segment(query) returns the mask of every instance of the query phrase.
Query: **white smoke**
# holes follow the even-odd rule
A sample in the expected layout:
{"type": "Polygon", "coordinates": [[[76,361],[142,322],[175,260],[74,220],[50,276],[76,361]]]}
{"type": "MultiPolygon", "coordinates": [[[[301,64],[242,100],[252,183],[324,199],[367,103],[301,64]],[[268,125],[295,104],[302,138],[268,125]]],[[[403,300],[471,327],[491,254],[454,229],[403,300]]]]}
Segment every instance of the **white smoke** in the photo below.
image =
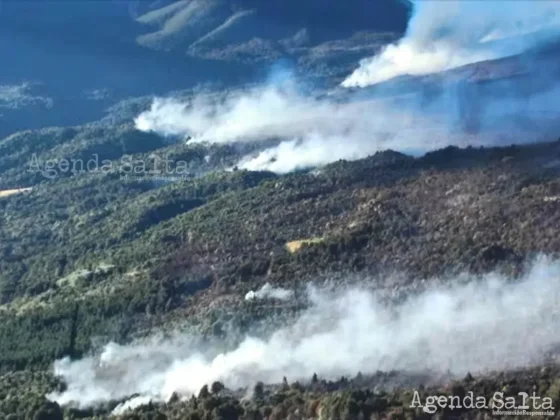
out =
{"type": "Polygon", "coordinates": [[[407,133],[419,125],[419,116],[412,111],[394,110],[375,101],[341,103],[300,94],[292,84],[281,86],[266,86],[226,94],[221,99],[196,97],[189,103],[184,104],[172,99],[156,99],[150,110],[138,116],[136,123],[137,128],[144,131],[150,130],[167,135],[183,135],[192,137],[191,142],[229,143],[242,142],[259,142],[276,138],[280,145],[266,150],[255,156],[247,156],[237,165],[243,169],[258,170],[270,170],[281,173],[328,163],[340,159],[358,159],[382,149],[391,148],[399,149],[416,148],[422,150],[448,145],[443,136],[436,137],[428,133],[438,126],[423,118],[424,131],[411,138],[407,133]],[[395,127],[399,127],[399,132],[395,133],[395,127]]]}
{"type": "Polygon", "coordinates": [[[48,396],[59,403],[86,406],[135,395],[132,405],[149,400],[167,400],[174,392],[187,396],[198,393],[202,386],[218,380],[233,388],[249,387],[258,381],[278,384],[284,376],[292,380],[308,380],[314,373],[329,378],[387,370],[449,372],[458,375],[524,366],[541,362],[546,353],[559,343],[560,316],[558,306],[560,295],[560,262],[541,258],[531,268],[521,281],[513,283],[496,274],[487,275],[482,279],[474,279],[465,275],[449,285],[430,288],[397,304],[389,304],[371,291],[354,287],[336,291],[313,290],[309,297],[312,304],[295,322],[279,329],[266,339],[248,337],[232,350],[204,350],[190,337],[179,334],[171,339],[146,341],[124,346],[108,344],[99,357],[87,357],[78,361],[61,360],[55,363],[55,374],[63,378],[68,386],[67,391],[48,396]]]}
{"type": "Polygon", "coordinates": [[[385,81],[401,75],[420,75],[437,72],[476,62],[518,54],[560,34],[560,2],[547,0],[539,1],[522,0],[506,3],[492,0],[480,1],[451,0],[443,2],[431,2],[418,0],[413,2],[414,11],[405,37],[396,43],[385,47],[379,55],[363,60],[358,68],[341,83],[345,87],[362,87],[385,81]]]}
{"type": "Polygon", "coordinates": [[[152,401],[152,397],[148,396],[140,396],[138,397],[134,397],[118,405],[113,409],[112,414],[115,415],[119,415],[123,414],[127,411],[131,410],[137,407],[148,404],[152,401]]]}
{"type": "MultiPolygon", "coordinates": [[[[450,145],[461,146],[496,145],[533,142],[555,138],[560,125],[558,103],[554,98],[558,92],[556,76],[549,63],[532,64],[514,70],[520,73],[534,67],[533,71],[516,80],[503,78],[481,86],[470,82],[465,90],[449,78],[415,85],[402,80],[398,86],[401,97],[393,96],[382,87],[359,98],[350,90],[343,99],[334,95],[319,96],[302,93],[290,72],[280,67],[273,70],[267,84],[222,94],[198,95],[187,101],[157,98],[150,109],[135,119],[137,129],[169,135],[188,137],[192,142],[225,143],[254,142],[264,145],[253,154],[243,157],[236,165],[242,169],[273,171],[279,173],[319,166],[342,159],[353,160],[366,157],[380,150],[391,149],[406,153],[419,154],[450,145]],[[538,92],[546,89],[551,93],[547,96],[538,92]]],[[[449,0],[444,2],[417,1],[406,35],[401,41],[387,47],[377,56],[364,60],[358,69],[343,82],[343,86],[365,86],[406,74],[416,75],[437,72],[470,63],[512,55],[551,40],[560,35],[560,2],[545,0],[536,2],[521,0],[505,4],[501,1],[463,1],[449,0]]]]}
{"type": "Polygon", "coordinates": [[[246,301],[266,299],[288,300],[292,298],[294,294],[292,290],[285,289],[280,287],[275,287],[268,283],[267,283],[258,290],[256,291],[249,291],[245,296],[246,301]]]}
{"type": "MultiPolygon", "coordinates": [[[[475,137],[466,134],[458,127],[460,118],[456,92],[449,92],[430,104],[420,104],[420,98],[414,95],[384,99],[338,102],[332,98],[309,96],[300,93],[292,83],[280,86],[274,85],[241,90],[213,96],[196,96],[186,103],[171,99],[156,99],[149,110],[136,117],[136,128],[145,131],[153,131],[166,135],[178,135],[189,136],[191,142],[224,143],[278,141],[277,146],[261,149],[258,153],[242,158],[237,167],[251,170],[268,170],[280,173],[322,165],[342,159],[351,160],[362,158],[381,150],[392,149],[406,153],[419,154],[450,145],[468,146],[501,144],[500,132],[507,132],[507,144],[535,141],[537,136],[542,134],[544,124],[529,130],[511,126],[518,121],[507,112],[515,113],[516,100],[507,100],[507,108],[498,97],[491,104],[490,111],[480,117],[484,133],[475,137]],[[504,127],[495,126],[497,120],[506,122],[504,127]]],[[[521,111],[526,118],[542,118],[533,108],[541,113],[543,108],[554,111],[553,118],[558,115],[557,102],[549,98],[541,99],[535,95],[530,105],[521,111]]],[[[523,107],[526,98],[517,101],[523,107]]]]}

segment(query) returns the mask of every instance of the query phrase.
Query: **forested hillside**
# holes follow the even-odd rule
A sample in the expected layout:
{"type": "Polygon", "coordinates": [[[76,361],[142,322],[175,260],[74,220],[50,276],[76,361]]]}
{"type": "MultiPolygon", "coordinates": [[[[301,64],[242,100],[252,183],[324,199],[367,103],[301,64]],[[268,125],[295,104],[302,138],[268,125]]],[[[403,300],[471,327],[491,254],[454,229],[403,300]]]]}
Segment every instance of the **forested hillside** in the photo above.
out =
{"type": "Polygon", "coordinates": [[[0,274],[1,318],[2,367],[6,369],[36,364],[47,366],[55,358],[68,354],[76,356],[89,349],[93,335],[120,340],[151,323],[154,316],[172,319],[209,308],[198,304],[220,293],[244,294],[251,286],[265,281],[290,286],[329,272],[379,273],[383,267],[405,271],[411,276],[426,278],[465,270],[482,273],[499,266],[514,274],[526,258],[538,252],[558,253],[558,143],[490,149],[460,149],[451,147],[416,159],[390,150],[356,162],[339,162],[316,171],[280,176],[270,173],[219,169],[232,166],[238,151],[230,146],[162,145],[161,139],[123,127],[112,130],[69,129],[22,133],[2,140],[3,189],[26,188],[30,190],[0,198],[3,216],[0,228],[2,264],[0,274]],[[147,176],[138,180],[123,179],[123,167],[116,164],[127,152],[150,165],[149,150],[155,150],[189,162],[191,172],[163,185],[147,176]],[[53,178],[32,170],[20,153],[37,153],[37,163],[56,156],[88,156],[95,153],[115,163],[110,171],[76,173],[56,171],[53,178]],[[294,241],[304,244],[292,253],[286,245],[294,241]]]}
{"type": "MultiPolygon", "coordinates": [[[[55,129],[22,133],[2,140],[2,189],[29,188],[0,198],[3,216],[0,228],[0,321],[2,384],[36,379],[8,372],[24,369],[48,369],[53,360],[65,356],[78,357],[89,351],[96,342],[125,342],[165,326],[189,325],[204,334],[221,335],[225,328],[247,329],[271,309],[248,306],[242,300],[247,291],[265,282],[297,290],[307,280],[344,277],[379,278],[387,269],[401,271],[408,278],[444,278],[458,272],[484,273],[496,269],[514,276],[522,272],[524,261],[539,252],[557,256],[560,246],[557,228],[560,224],[559,143],[499,148],[447,148],[416,159],[390,150],[355,162],[340,161],[318,170],[285,175],[229,169],[240,152],[235,147],[161,143],[161,139],[125,126],[113,129],[55,129]],[[150,164],[149,152],[164,153],[190,163],[189,172],[163,184],[149,177],[124,180],[123,167],[115,164],[128,154],[150,164]],[[37,153],[37,163],[65,156],[88,156],[95,153],[114,163],[109,171],[60,172],[60,166],[52,178],[31,169],[23,154],[37,153]],[[222,314],[238,313],[225,324],[222,314]]],[[[321,387],[340,389],[340,385],[323,385],[304,390],[291,387],[288,405],[304,404],[321,387]]],[[[225,405],[248,416],[248,410],[222,396],[211,404],[225,405]]],[[[55,382],[43,378],[39,389],[53,389],[55,382]]],[[[297,305],[272,311],[297,311],[297,305]]],[[[402,292],[418,285],[403,283],[402,292]]]]}

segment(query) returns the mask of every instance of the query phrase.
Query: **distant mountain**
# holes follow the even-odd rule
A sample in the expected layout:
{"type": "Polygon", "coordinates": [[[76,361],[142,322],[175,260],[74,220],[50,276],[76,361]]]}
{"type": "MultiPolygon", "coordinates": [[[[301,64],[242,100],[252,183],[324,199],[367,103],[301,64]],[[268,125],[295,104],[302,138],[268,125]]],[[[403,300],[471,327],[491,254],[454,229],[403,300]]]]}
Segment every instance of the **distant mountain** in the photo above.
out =
{"type": "Polygon", "coordinates": [[[375,2],[362,0],[343,4],[332,0],[278,1],[258,2],[254,0],[183,0],[147,13],[138,18],[139,22],[153,26],[155,30],[138,37],[138,44],[157,49],[186,51],[189,55],[228,59],[262,59],[289,53],[298,53],[327,42],[349,38],[361,31],[401,33],[405,31],[409,7],[404,3],[396,1],[375,2]]]}
{"type": "Polygon", "coordinates": [[[5,65],[0,71],[0,137],[21,129],[42,127],[48,125],[74,125],[101,118],[106,108],[124,98],[154,94],[161,94],[206,82],[218,82],[224,85],[231,85],[265,76],[274,61],[286,58],[304,70],[306,76],[328,77],[349,72],[359,59],[374,52],[382,45],[402,33],[406,26],[409,6],[399,1],[373,2],[358,0],[342,5],[331,0],[257,2],[253,0],[186,0],[175,2],[114,1],[110,0],[91,2],[54,0],[41,2],[2,1],[0,11],[0,54],[5,65]],[[25,97],[47,98],[48,108],[33,101],[14,106],[2,92],[23,90],[25,97]]]}

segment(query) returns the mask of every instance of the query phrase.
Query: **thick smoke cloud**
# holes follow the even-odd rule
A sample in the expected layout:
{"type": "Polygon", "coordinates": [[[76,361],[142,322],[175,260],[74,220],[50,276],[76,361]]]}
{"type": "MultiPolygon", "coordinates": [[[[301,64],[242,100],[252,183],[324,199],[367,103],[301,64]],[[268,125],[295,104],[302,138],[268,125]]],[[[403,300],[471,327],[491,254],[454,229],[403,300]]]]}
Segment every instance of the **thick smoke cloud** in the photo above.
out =
{"type": "MultiPolygon", "coordinates": [[[[374,101],[342,103],[300,94],[292,84],[280,86],[273,85],[225,94],[222,98],[194,98],[192,102],[184,104],[171,99],[154,101],[151,109],[136,118],[136,127],[141,130],[150,130],[169,135],[189,135],[194,142],[228,143],[241,142],[260,142],[264,140],[278,140],[278,147],[263,150],[259,155],[245,157],[238,165],[242,168],[253,170],[270,170],[281,173],[301,168],[320,165],[339,159],[356,159],[386,148],[404,149],[438,147],[447,144],[443,140],[431,145],[421,133],[413,141],[406,131],[411,129],[420,117],[402,109],[398,112],[374,101]],[[399,127],[400,133],[395,132],[395,126],[399,127]]],[[[436,125],[425,118],[423,124],[425,131],[436,125]]]]}
{"type": "Polygon", "coordinates": [[[443,91],[428,104],[418,92],[399,97],[355,100],[339,100],[332,96],[312,96],[301,93],[293,82],[258,87],[209,96],[196,96],[186,103],[173,99],[156,99],[149,110],[136,117],[136,128],[145,131],[153,131],[166,135],[191,137],[191,142],[225,143],[277,141],[277,146],[262,148],[258,153],[242,158],[238,165],[241,169],[258,170],[270,170],[281,174],[298,169],[319,166],[341,159],[353,160],[365,157],[380,150],[392,149],[407,153],[418,154],[450,145],[464,146],[508,144],[541,140],[550,130],[550,122],[540,123],[547,111],[552,122],[558,115],[558,106],[551,93],[532,96],[530,104],[526,95],[515,98],[489,97],[480,99],[487,109],[479,115],[481,131],[475,136],[465,133],[462,128],[461,93],[452,87],[443,91]],[[518,126],[520,112],[525,120],[535,121],[526,127],[518,126]]]}
{"type": "Polygon", "coordinates": [[[438,72],[460,66],[481,61],[515,55],[549,40],[557,38],[560,33],[560,4],[556,1],[533,1],[521,0],[504,3],[503,1],[462,1],[452,0],[441,2],[434,2],[418,0],[413,2],[414,12],[405,37],[395,44],[387,46],[379,55],[363,60],[358,68],[341,83],[345,87],[362,87],[385,81],[401,75],[420,75],[438,72]]]}
{"type": "MultiPolygon", "coordinates": [[[[546,140],[556,137],[559,128],[558,87],[555,63],[540,57],[520,62],[530,70],[521,78],[507,78],[479,84],[465,81],[459,83],[450,77],[410,83],[401,78],[397,89],[381,85],[372,90],[318,95],[302,91],[290,72],[279,65],[272,71],[267,84],[220,94],[195,96],[185,103],[176,99],[156,99],[149,110],[138,116],[135,120],[137,129],[190,138],[194,142],[224,143],[253,142],[264,145],[256,152],[241,159],[237,166],[248,170],[268,170],[280,173],[322,165],[341,159],[352,160],[365,157],[380,150],[391,149],[415,155],[446,146],[486,145],[490,146],[546,140]]],[[[387,46],[378,56],[363,61],[361,66],[343,82],[343,86],[365,86],[406,74],[416,75],[437,72],[473,62],[513,55],[555,39],[560,33],[560,3],[551,1],[530,2],[522,0],[508,3],[506,8],[502,1],[450,1],[441,2],[417,2],[406,36],[396,44],[387,46]]]]}
{"type": "Polygon", "coordinates": [[[221,351],[214,347],[212,351],[202,348],[193,337],[179,334],[170,339],[145,341],[123,346],[112,343],[107,345],[100,354],[77,361],[61,360],[55,363],[55,372],[67,382],[68,390],[48,397],[60,403],[86,406],[135,395],[129,406],[144,403],[148,400],[167,400],[175,391],[183,396],[195,395],[202,386],[218,380],[233,388],[251,386],[256,382],[279,383],[285,375],[290,380],[308,380],[314,373],[329,378],[394,369],[412,372],[450,372],[457,375],[523,366],[541,362],[549,350],[558,345],[560,284],[560,262],[540,258],[520,281],[512,282],[494,273],[478,280],[465,275],[442,286],[434,286],[391,305],[377,294],[357,287],[335,290],[312,289],[309,293],[310,307],[291,323],[275,331],[267,338],[246,337],[236,348],[221,351]]]}

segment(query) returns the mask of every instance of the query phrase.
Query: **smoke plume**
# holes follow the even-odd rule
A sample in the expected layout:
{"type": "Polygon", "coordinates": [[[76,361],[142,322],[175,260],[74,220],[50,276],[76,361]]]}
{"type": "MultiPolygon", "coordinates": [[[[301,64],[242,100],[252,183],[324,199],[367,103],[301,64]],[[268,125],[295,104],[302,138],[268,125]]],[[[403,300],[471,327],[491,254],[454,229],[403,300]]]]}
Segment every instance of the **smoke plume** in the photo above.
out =
{"type": "Polygon", "coordinates": [[[149,110],[136,117],[136,128],[145,131],[154,131],[165,135],[188,136],[191,142],[226,143],[248,142],[263,143],[260,151],[242,158],[238,164],[239,168],[253,170],[268,170],[280,173],[323,165],[340,159],[353,160],[365,157],[380,150],[392,149],[406,153],[419,154],[450,145],[466,146],[510,144],[541,140],[552,131],[551,122],[557,121],[558,107],[553,93],[529,95],[513,98],[500,96],[480,98],[486,108],[478,115],[480,131],[476,136],[464,132],[461,93],[451,89],[444,91],[430,102],[426,102],[420,93],[384,98],[370,98],[358,100],[338,100],[334,97],[306,95],[298,90],[295,83],[274,84],[210,96],[196,96],[186,103],[173,99],[156,99],[149,110]],[[533,122],[525,127],[519,124],[523,121],[533,122]],[[548,115],[549,121],[543,121],[543,115],[548,115]],[[270,148],[270,140],[278,142],[270,148]]]}
{"type": "MultiPolygon", "coordinates": [[[[214,97],[210,100],[196,97],[190,103],[184,104],[172,99],[156,100],[150,110],[140,115],[136,120],[137,129],[150,130],[169,135],[181,135],[190,136],[193,142],[228,143],[243,142],[260,142],[264,140],[278,140],[278,146],[263,150],[258,154],[245,157],[239,164],[241,168],[253,170],[270,170],[281,173],[324,164],[337,159],[358,159],[378,150],[388,148],[405,149],[409,146],[423,149],[431,143],[420,134],[415,142],[406,136],[406,130],[412,128],[417,117],[405,111],[399,113],[373,101],[348,103],[337,103],[333,101],[300,94],[293,85],[259,87],[226,94],[220,99],[214,97]],[[397,124],[401,129],[401,133],[396,133],[393,124],[397,124]]],[[[430,122],[425,118],[424,123],[425,131],[429,130],[430,122]]],[[[431,146],[436,147],[444,145],[445,140],[431,146]]]]}
{"type": "Polygon", "coordinates": [[[395,44],[385,47],[379,55],[363,60],[355,71],[342,82],[343,87],[362,87],[385,81],[401,75],[420,75],[437,72],[472,63],[514,55],[558,37],[560,33],[560,4],[556,1],[529,1],[523,0],[505,3],[501,1],[463,1],[451,0],[443,2],[433,2],[417,0],[413,1],[414,11],[405,36],[395,44]]]}
{"type": "Polygon", "coordinates": [[[266,299],[288,300],[293,297],[293,291],[279,287],[273,287],[271,284],[267,283],[258,290],[256,291],[249,291],[245,296],[246,301],[266,299]]]}
{"type": "MultiPolygon", "coordinates": [[[[196,142],[221,143],[255,142],[263,145],[252,154],[239,160],[237,167],[252,170],[268,170],[281,173],[323,165],[341,159],[352,160],[362,158],[381,150],[392,149],[406,153],[419,154],[450,145],[497,145],[539,141],[556,137],[560,124],[558,102],[558,67],[553,59],[525,57],[519,61],[530,69],[523,77],[501,76],[489,83],[472,83],[465,74],[459,83],[451,77],[412,82],[405,78],[396,79],[397,90],[382,84],[368,91],[343,90],[329,95],[304,92],[298,84],[305,81],[295,79],[289,69],[280,64],[273,68],[265,85],[214,95],[198,95],[185,102],[170,98],[157,98],[150,109],[139,115],[135,120],[137,129],[188,138],[196,142]]],[[[521,0],[505,4],[501,1],[449,1],[442,2],[416,1],[406,35],[395,44],[386,46],[377,56],[367,59],[342,83],[343,87],[372,85],[402,75],[420,75],[437,72],[476,62],[514,55],[560,38],[560,2],[544,0],[536,2],[521,0]]]]}
{"type": "Polygon", "coordinates": [[[175,392],[183,396],[196,395],[202,386],[218,380],[233,388],[249,387],[258,382],[279,383],[285,375],[290,380],[309,380],[314,373],[326,378],[395,369],[410,372],[450,372],[458,375],[524,366],[542,361],[548,351],[558,344],[560,284],[560,262],[541,257],[519,281],[512,282],[495,273],[477,279],[464,275],[453,281],[427,288],[422,292],[391,303],[377,293],[358,287],[336,290],[312,289],[309,293],[310,306],[294,321],[263,338],[248,336],[231,349],[204,348],[191,336],[180,334],[168,339],[154,339],[127,345],[107,344],[99,354],[76,361],[65,359],[55,362],[54,371],[68,384],[67,391],[48,396],[61,404],[70,404],[83,407],[135,395],[129,406],[152,400],[166,400],[175,392]]]}

